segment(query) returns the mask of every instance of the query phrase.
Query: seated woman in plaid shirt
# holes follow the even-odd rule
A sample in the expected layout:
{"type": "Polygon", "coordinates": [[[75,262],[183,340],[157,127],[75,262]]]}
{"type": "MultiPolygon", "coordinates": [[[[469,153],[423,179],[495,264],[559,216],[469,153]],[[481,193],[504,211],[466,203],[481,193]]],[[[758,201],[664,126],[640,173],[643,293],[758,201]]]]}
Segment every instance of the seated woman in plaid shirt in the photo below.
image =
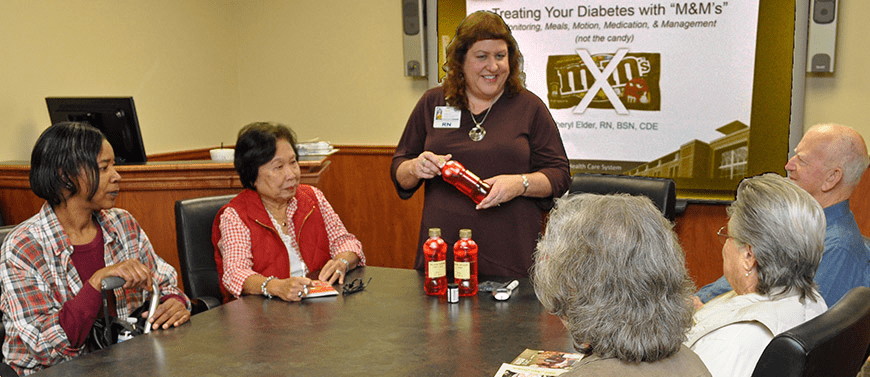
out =
{"type": "Polygon", "coordinates": [[[360,242],[348,232],[320,190],[300,183],[301,172],[297,159],[295,134],[282,124],[258,122],[247,125],[240,130],[235,149],[234,164],[245,189],[217,213],[212,232],[216,263],[225,297],[253,294],[269,297],[275,296],[286,301],[299,301],[306,295],[313,278],[331,283],[343,283],[346,272],[366,262],[360,242]]]}
{"type": "Polygon", "coordinates": [[[125,210],[113,208],[119,189],[120,176],[114,167],[114,151],[100,130],[84,123],[64,122],[53,125],[44,131],[37,141],[31,156],[30,182],[33,193],[46,200],[39,213],[22,223],[8,236],[0,249],[0,280],[2,284],[0,308],[5,314],[6,337],[2,349],[7,363],[20,374],[28,374],[87,352],[84,346],[91,328],[101,309],[100,283],[104,277],[117,276],[126,279],[124,288],[113,291],[117,318],[125,318],[145,301],[143,290],[150,290],[154,279],[160,288],[163,300],[154,313],[152,324],[154,329],[180,325],[190,320],[189,301],[177,286],[176,271],[156,255],[148,238],[134,218],[125,210]]]}

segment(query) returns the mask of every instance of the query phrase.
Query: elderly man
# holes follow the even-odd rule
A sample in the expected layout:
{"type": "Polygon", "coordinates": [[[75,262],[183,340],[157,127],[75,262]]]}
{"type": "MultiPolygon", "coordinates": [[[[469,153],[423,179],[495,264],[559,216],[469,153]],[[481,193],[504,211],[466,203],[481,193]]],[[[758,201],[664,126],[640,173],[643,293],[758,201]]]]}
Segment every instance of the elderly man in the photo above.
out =
{"type": "MultiPolygon", "coordinates": [[[[870,286],[870,255],[849,206],[849,199],[870,163],[866,145],[861,135],[851,128],[835,124],[815,125],[807,131],[795,150],[795,154],[785,165],[789,177],[816,199],[824,209],[826,221],[825,251],[815,276],[815,280],[828,306],[832,306],[850,289],[859,286],[870,286]]],[[[721,294],[732,290],[727,281],[724,277],[704,287],[696,293],[696,307],[721,294]]]]}

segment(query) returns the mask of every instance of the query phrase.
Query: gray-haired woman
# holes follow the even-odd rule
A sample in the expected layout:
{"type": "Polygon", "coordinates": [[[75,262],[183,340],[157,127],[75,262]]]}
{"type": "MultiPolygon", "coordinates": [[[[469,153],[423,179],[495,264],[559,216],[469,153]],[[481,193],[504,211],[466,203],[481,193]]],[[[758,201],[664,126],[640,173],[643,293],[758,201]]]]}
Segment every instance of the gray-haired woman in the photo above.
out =
{"type": "Polygon", "coordinates": [[[602,195],[580,194],[559,199],[550,215],[546,231],[537,246],[532,271],[532,280],[537,296],[546,309],[561,318],[571,335],[578,351],[588,355],[565,376],[710,376],[702,361],[682,343],[691,324],[692,312],[691,297],[693,286],[685,267],[683,254],[671,225],[661,214],[648,198],[623,195],[602,195]]]}
{"type": "Polygon", "coordinates": [[[750,376],[765,347],[774,336],[819,315],[827,309],[813,279],[824,249],[825,221],[823,210],[813,197],[788,179],[771,173],[742,180],[738,188],[736,201],[728,208],[729,223],[718,232],[723,244],[723,272],[733,290],[712,300],[694,315],[695,323],[685,344],[697,353],[715,376],[750,376]]]}

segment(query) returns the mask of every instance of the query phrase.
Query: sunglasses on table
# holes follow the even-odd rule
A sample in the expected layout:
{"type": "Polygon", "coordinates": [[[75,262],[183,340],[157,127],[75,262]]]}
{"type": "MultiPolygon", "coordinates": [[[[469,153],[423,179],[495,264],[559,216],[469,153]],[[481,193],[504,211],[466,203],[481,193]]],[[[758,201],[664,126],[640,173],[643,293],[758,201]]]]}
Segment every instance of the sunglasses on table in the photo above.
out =
{"type": "Polygon", "coordinates": [[[371,276],[365,284],[364,284],[361,278],[357,278],[350,282],[343,285],[342,290],[342,295],[347,295],[355,293],[364,290],[368,286],[371,281],[371,276]]]}

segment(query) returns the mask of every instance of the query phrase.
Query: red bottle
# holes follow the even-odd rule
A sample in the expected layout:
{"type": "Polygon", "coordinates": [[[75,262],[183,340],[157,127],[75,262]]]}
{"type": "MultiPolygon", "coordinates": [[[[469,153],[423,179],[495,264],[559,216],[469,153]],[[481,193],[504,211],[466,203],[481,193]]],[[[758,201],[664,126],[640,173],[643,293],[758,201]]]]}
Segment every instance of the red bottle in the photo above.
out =
{"type": "Polygon", "coordinates": [[[471,238],[471,229],[460,229],[459,233],[460,239],[453,245],[454,255],[454,283],[459,284],[459,295],[464,297],[477,295],[478,289],[478,246],[471,238]]]}
{"type": "Polygon", "coordinates": [[[452,184],[478,204],[484,199],[491,189],[490,185],[484,182],[477,176],[468,170],[461,164],[455,161],[448,161],[441,169],[443,179],[447,182],[452,184]]]}
{"type": "Polygon", "coordinates": [[[441,237],[441,228],[429,228],[429,239],[424,242],[423,249],[426,264],[425,269],[426,274],[424,284],[424,290],[427,295],[434,295],[439,296],[445,294],[447,286],[446,269],[446,257],[447,245],[441,237]]]}

